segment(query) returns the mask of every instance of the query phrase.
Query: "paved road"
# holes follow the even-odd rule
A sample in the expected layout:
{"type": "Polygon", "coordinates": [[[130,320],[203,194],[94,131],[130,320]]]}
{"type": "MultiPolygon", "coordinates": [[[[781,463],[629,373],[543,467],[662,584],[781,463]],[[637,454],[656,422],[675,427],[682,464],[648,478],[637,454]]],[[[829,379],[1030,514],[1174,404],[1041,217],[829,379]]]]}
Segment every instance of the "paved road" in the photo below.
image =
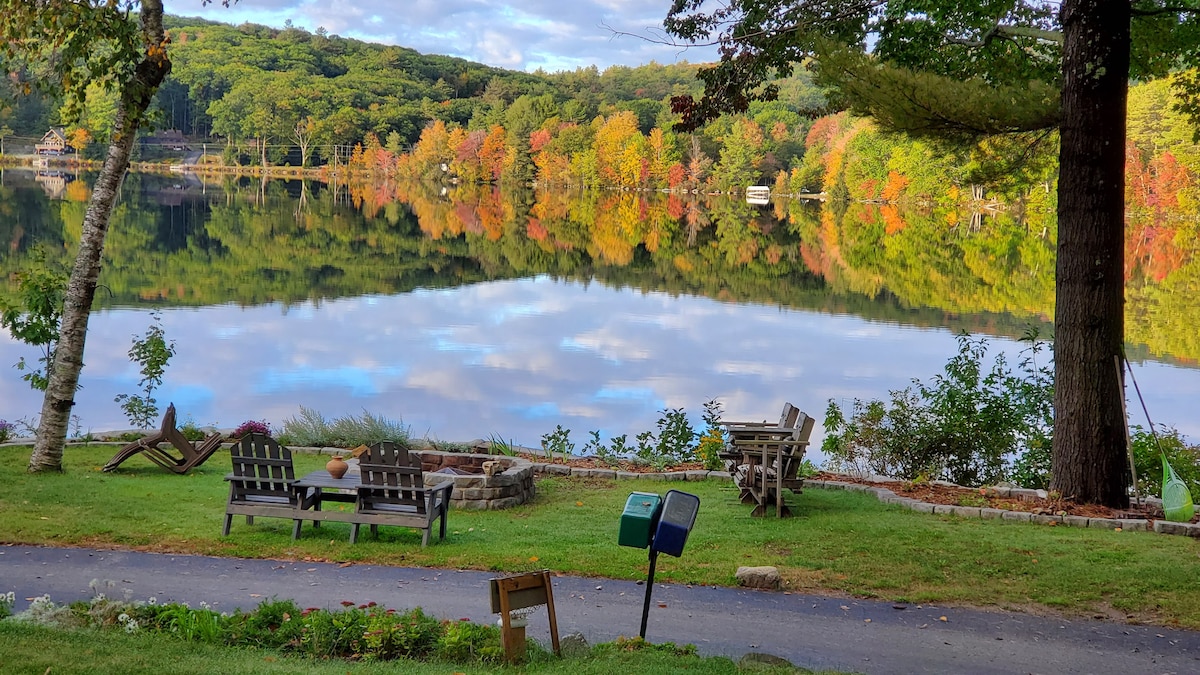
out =
{"type": "MultiPolygon", "coordinates": [[[[929,606],[897,608],[890,603],[721,588],[655,584],[647,634],[651,642],[695,643],[703,654],[738,657],[750,651],[780,655],[798,665],[879,674],[958,673],[980,674],[1043,673],[1200,674],[1200,632],[929,606]]],[[[269,597],[293,598],[302,606],[338,607],[341,601],[376,602],[395,609],[419,606],[440,618],[495,621],[489,610],[488,580],[495,575],[483,572],[204,557],[101,550],[0,546],[0,592],[15,591],[21,610],[25,599],[47,593],[58,603],[91,598],[91,581],[112,582],[107,594],[145,600],[207,602],[218,609],[251,608],[269,597]]],[[[554,578],[554,591],[560,634],[580,632],[592,643],[638,634],[645,587],[635,582],[566,577],[554,578]]],[[[528,634],[546,644],[550,638],[544,610],[532,614],[528,634]]]]}

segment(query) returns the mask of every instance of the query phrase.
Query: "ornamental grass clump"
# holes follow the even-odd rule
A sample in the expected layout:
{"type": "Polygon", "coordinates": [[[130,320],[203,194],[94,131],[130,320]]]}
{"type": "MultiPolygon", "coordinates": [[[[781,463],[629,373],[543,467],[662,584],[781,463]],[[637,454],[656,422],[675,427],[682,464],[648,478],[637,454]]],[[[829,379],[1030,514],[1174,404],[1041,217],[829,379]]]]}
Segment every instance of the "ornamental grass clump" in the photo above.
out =
{"type": "Polygon", "coordinates": [[[301,406],[299,415],[285,420],[277,440],[286,445],[308,447],[354,447],[385,441],[391,441],[407,447],[411,445],[411,428],[399,421],[395,421],[364,411],[361,417],[348,416],[327,421],[318,411],[301,406]]]}

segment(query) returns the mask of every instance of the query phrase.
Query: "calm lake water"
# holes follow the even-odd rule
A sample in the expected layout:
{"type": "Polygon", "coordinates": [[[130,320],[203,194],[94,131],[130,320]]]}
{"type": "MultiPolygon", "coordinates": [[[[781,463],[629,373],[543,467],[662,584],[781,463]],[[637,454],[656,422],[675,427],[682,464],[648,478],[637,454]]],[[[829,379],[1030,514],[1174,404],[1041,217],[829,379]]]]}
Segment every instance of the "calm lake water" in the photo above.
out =
{"type": "MultiPolygon", "coordinates": [[[[139,375],[126,356],[132,337],[145,331],[155,310],[178,350],[155,397],[199,424],[232,427],[248,419],[266,419],[276,428],[304,406],[331,417],[370,412],[409,423],[414,433],[454,442],[497,435],[531,447],[560,423],[580,448],[594,429],[605,438],[652,429],[663,408],[685,408],[697,425],[704,400],[719,399],[729,419],[773,419],[787,400],[821,419],[829,399],[873,398],[936,374],[956,349],[957,330],[990,335],[992,346],[1017,358],[1018,338],[1029,325],[1046,333],[1053,303],[1053,243],[1024,223],[997,220],[947,242],[935,218],[913,218],[900,229],[871,226],[871,211],[838,216],[789,204],[758,208],[735,202],[670,200],[658,194],[528,195],[516,198],[490,190],[390,186],[354,189],[243,181],[203,185],[183,177],[130,176],[109,238],[98,310],[92,317],[76,411],[82,432],[128,428],[114,395],[135,392],[139,375]]],[[[1180,294],[1170,277],[1131,280],[1131,355],[1152,417],[1200,437],[1198,351],[1185,320],[1198,295],[1174,300],[1180,308],[1138,299],[1180,294]]],[[[53,263],[66,262],[77,238],[87,192],[86,181],[6,170],[0,192],[0,236],[8,243],[2,269],[8,276],[42,249],[53,263]]],[[[10,369],[0,380],[0,417],[32,419],[42,400],[10,369]]],[[[0,331],[0,365],[37,359],[37,352],[0,331]]],[[[1145,424],[1135,398],[1131,421],[1145,424]]]]}

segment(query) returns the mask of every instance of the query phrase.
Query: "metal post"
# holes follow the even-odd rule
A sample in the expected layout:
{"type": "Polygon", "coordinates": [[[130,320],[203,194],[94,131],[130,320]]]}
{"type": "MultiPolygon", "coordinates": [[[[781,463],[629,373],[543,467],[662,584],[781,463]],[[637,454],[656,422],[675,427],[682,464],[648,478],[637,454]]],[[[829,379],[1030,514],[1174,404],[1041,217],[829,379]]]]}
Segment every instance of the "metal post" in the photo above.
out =
{"type": "Polygon", "coordinates": [[[654,579],[658,551],[651,547],[649,554],[649,571],[640,630],[640,637],[645,640],[648,618],[648,614],[651,603],[651,597],[654,579]]]}

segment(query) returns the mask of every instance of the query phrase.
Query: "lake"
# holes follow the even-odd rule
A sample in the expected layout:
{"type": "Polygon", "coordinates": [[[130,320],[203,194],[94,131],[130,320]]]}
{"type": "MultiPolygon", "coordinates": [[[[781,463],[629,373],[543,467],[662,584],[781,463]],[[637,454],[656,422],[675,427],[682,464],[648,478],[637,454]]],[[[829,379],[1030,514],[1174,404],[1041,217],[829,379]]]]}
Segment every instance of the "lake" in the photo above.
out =
{"type": "MultiPolygon", "coordinates": [[[[594,429],[605,438],[651,430],[664,408],[684,408],[697,426],[704,401],[719,399],[728,419],[774,419],[785,400],[822,419],[829,399],[875,398],[936,374],[955,351],[958,330],[985,335],[1015,363],[1022,333],[1031,327],[1048,335],[1053,308],[1053,236],[1036,224],[1000,213],[970,227],[948,228],[938,214],[897,214],[864,204],[841,210],[792,202],[760,207],[726,199],[612,191],[510,194],[489,188],[386,185],[352,187],[243,179],[204,183],[192,176],[129,175],[109,236],[76,408],[79,432],[129,428],[114,395],[137,392],[138,373],[125,354],[158,311],[167,336],[178,345],[156,397],[162,407],[174,401],[181,419],[225,428],[258,418],[278,426],[305,406],[329,418],[368,412],[408,423],[415,434],[454,442],[496,436],[533,447],[560,423],[580,448],[594,429]]],[[[1195,438],[1200,431],[1193,409],[1199,393],[1196,266],[1190,251],[1170,270],[1135,265],[1129,280],[1129,352],[1151,416],[1195,438]]],[[[84,178],[7,170],[0,181],[0,237],[9,243],[2,268],[7,277],[42,252],[51,264],[69,264],[89,191],[84,178]]],[[[33,420],[42,398],[6,366],[38,354],[0,330],[0,418],[33,420]]],[[[1131,422],[1145,424],[1137,399],[1131,399],[1131,422]]]]}

